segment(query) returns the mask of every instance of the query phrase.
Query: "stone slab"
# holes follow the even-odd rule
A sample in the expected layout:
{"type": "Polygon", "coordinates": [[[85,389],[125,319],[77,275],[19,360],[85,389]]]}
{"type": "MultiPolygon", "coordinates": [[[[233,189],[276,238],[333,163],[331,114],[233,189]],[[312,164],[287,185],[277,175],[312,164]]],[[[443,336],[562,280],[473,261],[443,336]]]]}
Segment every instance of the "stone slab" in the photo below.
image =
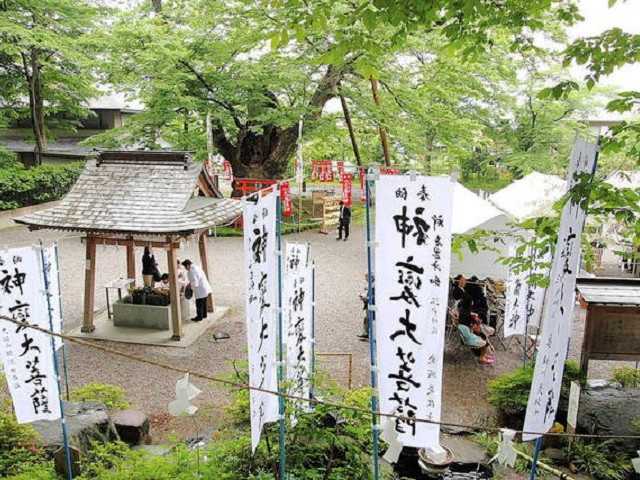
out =
{"type": "Polygon", "coordinates": [[[171,331],[155,330],[143,328],[123,327],[114,326],[112,320],[108,319],[106,311],[96,314],[94,320],[95,330],[91,333],[82,333],[80,325],[66,334],[72,337],[87,340],[102,340],[125,343],[169,347],[188,348],[210,328],[220,322],[229,311],[229,307],[217,305],[215,312],[208,314],[208,318],[200,322],[189,321],[183,324],[183,338],[178,341],[171,340],[171,331]]]}

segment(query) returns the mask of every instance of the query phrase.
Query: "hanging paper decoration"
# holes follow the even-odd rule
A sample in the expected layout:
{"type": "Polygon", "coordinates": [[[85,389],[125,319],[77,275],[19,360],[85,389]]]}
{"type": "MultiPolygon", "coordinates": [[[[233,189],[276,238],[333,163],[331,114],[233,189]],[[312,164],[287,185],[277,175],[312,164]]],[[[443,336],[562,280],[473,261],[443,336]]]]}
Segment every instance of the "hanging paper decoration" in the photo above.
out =
{"type": "Polygon", "coordinates": [[[285,217],[289,217],[293,214],[291,194],[290,189],[289,182],[280,182],[280,196],[282,204],[282,215],[285,217]]]}
{"type": "Polygon", "coordinates": [[[509,429],[501,429],[500,435],[501,439],[496,457],[500,465],[512,467],[514,468],[517,456],[513,443],[516,432],[509,429]]]}
{"type": "MultiPolygon", "coordinates": [[[[586,214],[581,199],[571,198],[564,206],[561,216],[559,232],[551,269],[550,284],[544,304],[541,341],[536,361],[533,379],[526,412],[524,430],[530,432],[546,432],[553,426],[559,399],[565,360],[568,349],[570,328],[575,304],[575,287],[581,247],[581,236],[586,214]]],[[[593,175],[595,168],[597,146],[578,139],[574,146],[570,163],[567,183],[569,191],[576,185],[581,177],[593,175]]],[[[523,440],[527,441],[540,437],[536,434],[523,434],[523,440]]]]}
{"type": "Polygon", "coordinates": [[[342,199],[346,207],[351,207],[352,203],[352,190],[353,174],[349,173],[344,173],[341,178],[342,188],[342,199]]]}
{"type": "MultiPolygon", "coordinates": [[[[525,335],[527,326],[539,326],[542,311],[545,289],[529,282],[529,273],[545,276],[549,275],[548,268],[540,267],[530,271],[526,270],[517,273],[510,268],[507,281],[504,332],[504,338],[514,335],[525,335]]],[[[535,252],[529,247],[526,255],[537,264],[549,262],[550,255],[546,255],[542,258],[535,258],[535,252]]],[[[514,244],[509,250],[510,257],[516,257],[517,248],[514,244]]]]}
{"type": "MultiPolygon", "coordinates": [[[[283,304],[286,350],[287,354],[286,361],[287,380],[292,384],[289,393],[297,397],[310,398],[311,394],[311,378],[313,374],[313,350],[314,334],[312,326],[313,310],[313,265],[308,264],[308,244],[288,243],[286,247],[283,304]]],[[[300,403],[298,407],[305,410],[309,410],[309,403],[300,403]]]]}
{"type": "Polygon", "coordinates": [[[176,400],[169,403],[168,408],[170,414],[174,416],[187,415],[193,415],[197,412],[198,408],[190,403],[202,392],[198,388],[189,382],[189,375],[188,373],[176,382],[175,393],[176,391],[176,400]]]}
{"type": "MultiPolygon", "coordinates": [[[[50,336],[33,329],[0,320],[0,352],[16,416],[19,423],[25,423],[41,420],[55,420],[61,417],[58,383],[53,360],[53,347],[50,336]]],[[[51,326],[44,283],[42,257],[39,248],[25,247],[0,252],[0,314],[21,322],[31,324],[49,330],[51,326]]]]}
{"type": "MultiPolygon", "coordinates": [[[[381,176],[376,184],[375,236],[376,240],[374,284],[375,288],[377,356],[379,372],[379,392],[381,411],[390,414],[396,412],[410,419],[416,417],[440,421],[444,338],[451,250],[452,185],[448,178],[420,176],[381,176]]],[[[395,427],[401,443],[406,446],[439,448],[439,425],[396,418],[395,427]]]]}
{"type": "Polygon", "coordinates": [[[384,424],[381,435],[381,439],[387,443],[388,447],[383,457],[383,459],[389,463],[395,463],[397,462],[402,451],[403,445],[398,440],[398,433],[396,430],[395,420],[392,418],[387,418],[384,424]]]}
{"type": "MultiPolygon", "coordinates": [[[[278,197],[275,191],[263,196],[255,194],[255,203],[249,200],[245,200],[243,215],[246,288],[246,315],[249,362],[249,385],[272,391],[278,391],[276,352],[277,316],[277,279],[278,265],[276,257],[276,208],[278,197]]],[[[254,453],[259,442],[264,423],[278,421],[278,396],[251,389],[250,396],[251,426],[252,449],[254,453]]]]}

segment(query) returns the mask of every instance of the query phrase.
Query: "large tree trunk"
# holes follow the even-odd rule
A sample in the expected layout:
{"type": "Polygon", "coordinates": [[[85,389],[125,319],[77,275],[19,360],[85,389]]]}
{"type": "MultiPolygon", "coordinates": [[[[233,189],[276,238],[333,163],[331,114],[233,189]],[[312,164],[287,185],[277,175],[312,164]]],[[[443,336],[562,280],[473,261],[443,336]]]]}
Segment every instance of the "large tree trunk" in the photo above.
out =
{"type": "MultiPolygon", "coordinates": [[[[243,178],[284,178],[289,162],[295,153],[298,136],[298,122],[286,127],[281,127],[274,125],[264,125],[258,133],[248,125],[242,125],[237,122],[238,132],[235,139],[230,141],[220,123],[214,123],[212,129],[213,142],[223,157],[231,163],[236,177],[243,178]]],[[[308,111],[304,118],[305,125],[310,125],[321,116],[322,109],[327,101],[336,95],[337,86],[344,74],[344,70],[333,66],[329,66],[319,83],[308,105],[308,111]]],[[[266,96],[274,103],[278,101],[267,92],[266,96]]]]}
{"type": "Polygon", "coordinates": [[[29,88],[29,95],[30,113],[32,124],[32,129],[34,134],[36,145],[34,150],[35,164],[39,166],[42,162],[42,155],[47,149],[47,143],[41,77],[41,67],[38,60],[38,53],[34,48],[27,54],[22,54],[24,72],[29,88]]]}

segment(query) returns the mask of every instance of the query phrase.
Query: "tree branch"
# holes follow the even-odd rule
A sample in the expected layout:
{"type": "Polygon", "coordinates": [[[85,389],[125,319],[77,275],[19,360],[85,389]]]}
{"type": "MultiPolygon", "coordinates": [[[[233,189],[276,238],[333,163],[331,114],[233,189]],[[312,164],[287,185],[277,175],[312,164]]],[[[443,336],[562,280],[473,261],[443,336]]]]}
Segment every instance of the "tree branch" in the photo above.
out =
{"type": "MultiPolygon", "coordinates": [[[[238,114],[236,110],[232,105],[227,102],[222,101],[215,98],[207,98],[214,103],[230,113],[235,124],[239,128],[243,128],[244,126],[240,120],[238,114]]],[[[179,60],[178,62],[190,71],[196,78],[201,84],[210,94],[215,95],[216,93],[215,91],[198,71],[193,68],[190,64],[183,60],[179,60]]]]}

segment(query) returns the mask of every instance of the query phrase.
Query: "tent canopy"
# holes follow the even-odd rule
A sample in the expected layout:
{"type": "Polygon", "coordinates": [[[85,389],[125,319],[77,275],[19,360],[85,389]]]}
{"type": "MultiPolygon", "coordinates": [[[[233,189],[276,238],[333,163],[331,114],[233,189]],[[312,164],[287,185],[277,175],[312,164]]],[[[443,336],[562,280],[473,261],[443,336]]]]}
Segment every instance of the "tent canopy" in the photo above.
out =
{"type": "Polygon", "coordinates": [[[514,182],[489,197],[490,202],[501,210],[507,213],[517,222],[550,213],[553,205],[566,193],[566,181],[557,176],[544,174],[535,171],[514,182]]]}
{"type": "Polygon", "coordinates": [[[614,171],[606,180],[606,182],[617,188],[633,188],[635,189],[640,188],[640,171],[614,171]]]}
{"type": "Polygon", "coordinates": [[[488,222],[502,222],[506,223],[506,215],[491,204],[455,181],[453,196],[453,207],[452,234],[463,234],[482,226],[488,222]]]}

